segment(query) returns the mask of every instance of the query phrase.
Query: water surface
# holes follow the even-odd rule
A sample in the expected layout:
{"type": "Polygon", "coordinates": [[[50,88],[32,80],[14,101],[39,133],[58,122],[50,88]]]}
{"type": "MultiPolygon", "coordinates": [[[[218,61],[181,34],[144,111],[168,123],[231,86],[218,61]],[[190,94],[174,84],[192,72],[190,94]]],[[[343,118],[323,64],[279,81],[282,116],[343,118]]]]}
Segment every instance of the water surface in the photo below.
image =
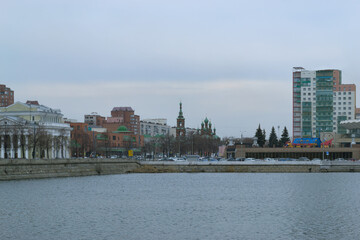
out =
{"type": "Polygon", "coordinates": [[[32,239],[36,240],[59,239],[181,239],[357,239],[360,234],[360,173],[315,173],[311,174],[301,173],[219,173],[173,174],[139,174],[117,175],[0,182],[0,239],[32,239]]]}

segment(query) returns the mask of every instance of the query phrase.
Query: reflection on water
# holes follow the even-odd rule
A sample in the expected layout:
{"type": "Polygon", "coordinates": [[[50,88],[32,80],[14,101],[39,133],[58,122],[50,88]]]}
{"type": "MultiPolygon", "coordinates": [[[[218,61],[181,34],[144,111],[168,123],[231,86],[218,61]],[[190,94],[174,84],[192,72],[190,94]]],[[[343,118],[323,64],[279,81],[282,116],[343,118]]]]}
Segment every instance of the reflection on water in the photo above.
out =
{"type": "Polygon", "coordinates": [[[360,180],[360,175],[356,173],[299,174],[275,173],[262,174],[240,173],[204,173],[202,174],[136,174],[22,181],[0,182],[0,239],[151,239],[356,239],[360,234],[360,191],[358,187],[360,180]]]}

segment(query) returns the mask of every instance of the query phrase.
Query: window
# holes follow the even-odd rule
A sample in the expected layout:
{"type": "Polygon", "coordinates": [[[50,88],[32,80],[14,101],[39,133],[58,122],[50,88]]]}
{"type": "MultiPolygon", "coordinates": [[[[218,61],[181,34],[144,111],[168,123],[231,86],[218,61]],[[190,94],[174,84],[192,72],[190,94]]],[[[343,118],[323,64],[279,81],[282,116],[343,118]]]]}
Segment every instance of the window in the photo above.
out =
{"type": "Polygon", "coordinates": [[[346,97],[343,97],[343,100],[346,100],[346,97]]]}
{"type": "Polygon", "coordinates": [[[339,92],[338,95],[341,95],[341,92],[339,92]]]}
{"type": "Polygon", "coordinates": [[[348,102],[348,105],[351,105],[351,102],[348,102]]]}
{"type": "Polygon", "coordinates": [[[343,110],[346,110],[346,107],[343,107],[343,110]]]}
{"type": "Polygon", "coordinates": [[[333,105],[336,105],[336,102],[333,102],[333,105]]]}
{"type": "Polygon", "coordinates": [[[306,88],[303,88],[303,91],[306,91],[306,88]]]}
{"type": "Polygon", "coordinates": [[[303,98],[303,100],[306,100],[306,98],[303,98]]]}
{"type": "Polygon", "coordinates": [[[307,93],[303,93],[304,97],[306,94],[307,93]]]}
{"type": "Polygon", "coordinates": [[[113,136],[113,140],[116,140],[116,136],[113,136]]]}
{"type": "Polygon", "coordinates": [[[311,95],[310,91],[308,94],[309,95],[311,95]]]}
{"type": "Polygon", "coordinates": [[[341,105],[341,102],[337,103],[340,105],[341,105]]]}
{"type": "Polygon", "coordinates": [[[338,97],[338,100],[341,100],[341,97],[338,97]]]}
{"type": "Polygon", "coordinates": [[[348,112],[349,115],[351,115],[351,112],[348,112]]]}
{"type": "Polygon", "coordinates": [[[351,110],[351,107],[348,107],[349,110],[351,110]]]}
{"type": "Polygon", "coordinates": [[[342,103],[345,105],[346,105],[346,102],[342,103]]]}
{"type": "Polygon", "coordinates": [[[349,100],[351,100],[351,97],[348,97],[349,100]]]}

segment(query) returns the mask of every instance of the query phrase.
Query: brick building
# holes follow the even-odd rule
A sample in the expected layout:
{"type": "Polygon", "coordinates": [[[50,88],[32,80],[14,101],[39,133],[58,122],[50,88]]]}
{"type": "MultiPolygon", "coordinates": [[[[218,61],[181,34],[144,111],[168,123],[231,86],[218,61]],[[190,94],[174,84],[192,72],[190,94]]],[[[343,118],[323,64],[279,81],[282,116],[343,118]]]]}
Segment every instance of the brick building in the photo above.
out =
{"type": "Polygon", "coordinates": [[[14,104],[14,91],[7,87],[5,86],[7,85],[0,84],[0,107],[6,107],[12,104],[14,104]]]}
{"type": "Polygon", "coordinates": [[[134,114],[134,110],[130,107],[114,107],[112,111],[111,112],[111,117],[107,119],[107,125],[110,129],[111,128],[110,124],[117,125],[117,126],[114,130],[119,126],[119,124],[124,126],[130,131],[134,132],[135,136],[140,134],[140,118],[139,116],[134,114]]]}
{"type": "Polygon", "coordinates": [[[98,113],[94,112],[92,113],[84,116],[84,122],[88,124],[89,127],[102,127],[103,123],[106,121],[105,117],[100,116],[98,113]]]}
{"type": "Polygon", "coordinates": [[[91,134],[94,134],[91,132],[89,132],[89,127],[87,123],[75,122],[67,122],[69,123],[71,128],[72,128],[71,135],[70,147],[71,151],[71,156],[76,157],[83,157],[90,154],[89,153],[93,147],[93,139],[91,134]]]}

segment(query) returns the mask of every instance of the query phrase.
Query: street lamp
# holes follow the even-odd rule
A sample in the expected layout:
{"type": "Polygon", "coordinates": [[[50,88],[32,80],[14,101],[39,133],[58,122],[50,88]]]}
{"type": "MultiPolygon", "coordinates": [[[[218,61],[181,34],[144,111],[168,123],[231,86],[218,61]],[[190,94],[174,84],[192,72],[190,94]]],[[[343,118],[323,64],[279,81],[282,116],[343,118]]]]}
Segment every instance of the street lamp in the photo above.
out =
{"type": "Polygon", "coordinates": [[[318,128],[319,132],[320,146],[322,149],[322,160],[324,160],[324,152],[323,145],[321,139],[321,134],[322,128],[318,128]]]}
{"type": "Polygon", "coordinates": [[[243,133],[246,133],[246,131],[241,131],[241,137],[240,142],[242,146],[243,143],[243,133]]]}

